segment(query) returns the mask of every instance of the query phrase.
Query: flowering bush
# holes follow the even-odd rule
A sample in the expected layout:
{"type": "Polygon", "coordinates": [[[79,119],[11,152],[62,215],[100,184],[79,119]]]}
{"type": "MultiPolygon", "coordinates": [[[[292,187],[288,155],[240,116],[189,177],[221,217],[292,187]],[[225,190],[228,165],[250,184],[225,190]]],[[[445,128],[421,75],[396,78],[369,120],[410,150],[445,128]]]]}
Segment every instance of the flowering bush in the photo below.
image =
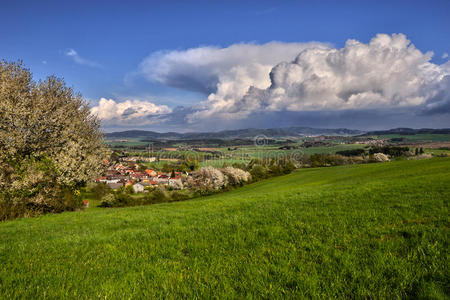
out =
{"type": "Polygon", "coordinates": [[[235,186],[242,185],[242,184],[251,180],[251,174],[248,172],[237,168],[231,167],[226,167],[221,170],[223,174],[227,177],[227,181],[229,185],[235,186]]]}
{"type": "Polygon", "coordinates": [[[374,153],[373,156],[374,160],[378,162],[383,162],[390,161],[389,157],[388,156],[388,155],[381,153],[374,153]]]}
{"type": "Polygon", "coordinates": [[[220,189],[227,185],[227,177],[219,170],[213,167],[209,166],[207,167],[203,167],[196,171],[191,178],[190,177],[187,183],[188,187],[202,192],[206,192],[220,189]]]}

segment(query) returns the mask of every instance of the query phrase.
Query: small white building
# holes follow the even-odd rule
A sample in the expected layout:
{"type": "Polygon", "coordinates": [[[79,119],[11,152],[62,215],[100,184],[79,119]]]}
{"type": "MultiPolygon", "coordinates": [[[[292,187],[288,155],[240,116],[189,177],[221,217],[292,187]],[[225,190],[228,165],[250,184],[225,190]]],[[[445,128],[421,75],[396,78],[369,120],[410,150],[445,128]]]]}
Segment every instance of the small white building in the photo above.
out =
{"type": "Polygon", "coordinates": [[[120,180],[120,178],[116,178],[114,179],[107,179],[106,182],[107,184],[118,183],[120,180]]]}
{"type": "Polygon", "coordinates": [[[170,186],[175,189],[183,189],[183,185],[182,180],[181,178],[174,179],[176,178],[169,178],[169,186],[170,186]]]}
{"type": "Polygon", "coordinates": [[[144,192],[144,185],[141,184],[141,183],[137,183],[133,185],[133,189],[135,193],[139,193],[144,192]]]}

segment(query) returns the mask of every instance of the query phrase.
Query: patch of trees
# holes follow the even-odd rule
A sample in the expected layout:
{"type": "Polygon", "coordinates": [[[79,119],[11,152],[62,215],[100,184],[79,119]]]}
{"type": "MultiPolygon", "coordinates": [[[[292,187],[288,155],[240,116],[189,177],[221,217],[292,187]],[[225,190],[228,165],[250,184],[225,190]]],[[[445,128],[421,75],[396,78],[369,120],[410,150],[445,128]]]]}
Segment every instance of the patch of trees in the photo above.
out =
{"type": "Polygon", "coordinates": [[[398,137],[400,138],[391,138],[390,141],[393,142],[402,142],[407,140],[404,138],[398,137]]]}
{"type": "Polygon", "coordinates": [[[256,159],[252,160],[248,165],[249,172],[255,180],[259,180],[271,177],[283,175],[291,173],[296,167],[292,160],[286,157],[276,159],[265,159],[267,160],[256,159]]]}
{"type": "Polygon", "coordinates": [[[284,145],[278,148],[281,150],[289,150],[296,149],[300,148],[298,146],[288,145],[284,145]]]}
{"type": "Polygon", "coordinates": [[[101,201],[101,207],[122,207],[144,205],[155,204],[160,203],[181,201],[186,200],[193,197],[189,191],[172,191],[161,186],[149,189],[147,192],[141,195],[135,195],[131,185],[126,187],[123,187],[104,196],[101,201]]]}
{"type": "Polygon", "coordinates": [[[180,162],[164,163],[162,167],[161,166],[161,171],[166,172],[176,171],[179,172],[191,172],[197,170],[199,167],[199,162],[198,160],[194,158],[187,157],[182,161],[180,162]]]}
{"type": "Polygon", "coordinates": [[[425,154],[424,153],[424,151],[422,147],[418,148],[415,148],[415,155],[425,154]]]}
{"type": "Polygon", "coordinates": [[[35,82],[29,70],[24,68],[22,63],[8,63],[1,60],[0,65],[0,220],[51,212],[58,212],[76,209],[81,206],[80,187],[103,171],[101,162],[105,154],[99,120],[91,114],[87,103],[81,96],[66,86],[63,80],[52,76],[43,81],[35,82]]]}
{"type": "Polygon", "coordinates": [[[364,149],[350,149],[348,150],[337,151],[336,154],[349,157],[352,156],[358,156],[366,154],[364,149]]]}
{"type": "Polygon", "coordinates": [[[388,155],[392,157],[398,157],[406,155],[409,153],[409,149],[408,147],[388,146],[383,146],[381,147],[373,147],[369,150],[369,154],[382,153],[388,155]]]}
{"type": "Polygon", "coordinates": [[[318,141],[314,142],[315,141],[307,141],[309,142],[305,142],[300,146],[305,148],[316,147],[321,147],[328,146],[331,144],[327,142],[318,141]]]}

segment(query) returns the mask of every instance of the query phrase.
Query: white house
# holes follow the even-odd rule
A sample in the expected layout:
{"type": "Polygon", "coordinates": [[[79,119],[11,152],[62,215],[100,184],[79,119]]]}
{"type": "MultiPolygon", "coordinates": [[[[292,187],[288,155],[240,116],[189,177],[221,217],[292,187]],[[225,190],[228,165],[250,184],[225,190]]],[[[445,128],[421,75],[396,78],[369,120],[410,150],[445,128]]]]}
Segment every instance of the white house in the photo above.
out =
{"type": "Polygon", "coordinates": [[[113,179],[107,179],[106,182],[107,184],[118,183],[120,180],[120,178],[115,178],[113,179]]]}
{"type": "Polygon", "coordinates": [[[183,187],[182,179],[180,178],[174,179],[176,178],[169,178],[169,186],[170,186],[175,189],[182,189],[183,187]]]}
{"type": "Polygon", "coordinates": [[[144,192],[144,185],[141,184],[141,183],[137,183],[133,185],[133,189],[135,193],[139,193],[144,192]]]}

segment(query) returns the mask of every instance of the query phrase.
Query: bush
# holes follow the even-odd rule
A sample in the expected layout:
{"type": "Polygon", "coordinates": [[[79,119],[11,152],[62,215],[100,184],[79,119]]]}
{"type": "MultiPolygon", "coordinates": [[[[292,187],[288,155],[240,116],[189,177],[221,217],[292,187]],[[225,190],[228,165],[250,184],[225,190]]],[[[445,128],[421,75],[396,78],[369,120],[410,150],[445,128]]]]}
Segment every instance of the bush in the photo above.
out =
{"type": "Polygon", "coordinates": [[[4,220],[27,216],[33,216],[37,214],[53,212],[55,213],[67,210],[73,210],[81,207],[82,203],[79,191],[73,187],[58,183],[56,178],[57,176],[53,162],[49,159],[45,158],[38,159],[34,158],[26,158],[19,160],[13,160],[9,161],[2,171],[3,178],[0,177],[0,181],[11,183],[7,189],[0,189],[0,220],[4,220]]]}
{"type": "Polygon", "coordinates": [[[253,165],[250,171],[251,177],[256,181],[264,179],[268,177],[267,170],[265,167],[259,164],[254,164],[256,165],[253,165]]]}
{"type": "Polygon", "coordinates": [[[337,151],[336,154],[348,157],[353,156],[360,156],[366,153],[364,149],[351,149],[349,150],[337,151]]]}
{"type": "Polygon", "coordinates": [[[242,185],[242,184],[251,180],[251,175],[250,173],[237,168],[231,167],[226,167],[220,171],[227,177],[227,181],[229,185],[234,186],[242,185]]]}
{"type": "Polygon", "coordinates": [[[198,190],[205,193],[216,190],[216,191],[222,188],[227,185],[227,179],[221,171],[210,166],[206,167],[203,167],[193,173],[193,176],[188,180],[187,184],[191,189],[198,190]]]}
{"type": "Polygon", "coordinates": [[[409,148],[407,147],[387,146],[383,146],[385,147],[373,147],[369,150],[369,154],[382,153],[390,156],[391,157],[395,157],[404,156],[409,154],[409,148]]]}
{"type": "Polygon", "coordinates": [[[150,195],[154,201],[158,202],[167,202],[169,201],[169,197],[167,192],[164,187],[156,187],[150,195]]]}
{"type": "Polygon", "coordinates": [[[111,193],[104,195],[101,199],[101,206],[104,207],[114,207],[115,205],[115,195],[112,193],[111,193]]]}
{"type": "Polygon", "coordinates": [[[374,153],[373,156],[374,161],[379,162],[385,162],[390,161],[389,157],[385,154],[381,153],[374,153]]]}
{"type": "Polygon", "coordinates": [[[182,192],[176,191],[174,191],[171,195],[171,201],[183,201],[188,199],[191,197],[187,194],[182,192]]]}
{"type": "Polygon", "coordinates": [[[100,183],[90,182],[87,187],[89,192],[91,192],[94,199],[101,200],[103,196],[104,196],[110,192],[111,190],[112,189],[105,184],[106,183],[98,182],[100,183]]]}
{"type": "Polygon", "coordinates": [[[132,205],[133,199],[129,194],[125,193],[122,191],[118,191],[105,195],[102,199],[101,206],[106,207],[124,207],[132,205]]]}
{"type": "Polygon", "coordinates": [[[130,195],[135,193],[134,189],[132,185],[126,185],[124,190],[126,194],[129,194],[130,195]]]}

